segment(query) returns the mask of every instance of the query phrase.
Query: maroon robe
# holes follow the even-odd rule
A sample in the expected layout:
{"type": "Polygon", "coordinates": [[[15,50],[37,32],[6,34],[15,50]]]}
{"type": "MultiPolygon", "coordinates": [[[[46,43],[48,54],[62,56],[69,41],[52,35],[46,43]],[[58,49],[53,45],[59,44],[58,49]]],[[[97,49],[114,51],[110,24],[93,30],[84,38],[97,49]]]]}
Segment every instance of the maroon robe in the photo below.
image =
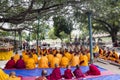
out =
{"type": "Polygon", "coordinates": [[[5,66],[5,69],[11,69],[15,68],[15,61],[12,59],[8,61],[5,66]]]}
{"type": "Polygon", "coordinates": [[[66,69],[64,72],[63,78],[64,77],[66,79],[72,79],[73,75],[70,69],[66,69]]]}
{"type": "Polygon", "coordinates": [[[78,78],[85,77],[81,70],[78,68],[76,69],[75,69],[73,73],[74,73],[75,77],[78,78]]]}
{"type": "Polygon", "coordinates": [[[100,75],[101,74],[100,71],[95,65],[92,64],[89,66],[89,70],[85,73],[88,75],[100,75]]]}
{"type": "Polygon", "coordinates": [[[17,69],[21,69],[25,68],[25,64],[24,60],[20,59],[16,62],[15,67],[17,69]]]}
{"type": "Polygon", "coordinates": [[[47,80],[58,80],[62,78],[61,71],[60,73],[60,68],[55,68],[52,72],[47,78],[49,79],[47,80]]]}

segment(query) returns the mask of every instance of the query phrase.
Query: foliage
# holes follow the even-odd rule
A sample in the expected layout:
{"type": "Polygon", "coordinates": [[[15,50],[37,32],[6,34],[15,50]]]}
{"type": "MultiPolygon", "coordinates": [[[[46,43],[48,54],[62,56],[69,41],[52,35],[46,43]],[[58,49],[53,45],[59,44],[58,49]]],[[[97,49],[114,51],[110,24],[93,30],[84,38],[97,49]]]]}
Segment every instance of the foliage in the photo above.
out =
{"type": "Polygon", "coordinates": [[[57,38],[54,34],[54,29],[53,27],[50,31],[49,29],[48,35],[50,39],[57,39],[57,38]]]}

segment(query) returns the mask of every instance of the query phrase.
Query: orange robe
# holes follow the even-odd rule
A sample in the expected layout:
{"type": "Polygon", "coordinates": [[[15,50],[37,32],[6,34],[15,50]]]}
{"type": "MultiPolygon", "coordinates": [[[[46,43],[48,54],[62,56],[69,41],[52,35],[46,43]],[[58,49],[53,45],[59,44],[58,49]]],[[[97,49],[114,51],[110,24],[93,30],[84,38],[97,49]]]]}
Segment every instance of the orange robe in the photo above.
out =
{"type": "Polygon", "coordinates": [[[65,57],[62,57],[60,64],[61,67],[66,67],[69,63],[69,59],[68,58],[64,56],[65,57]]]}
{"type": "Polygon", "coordinates": [[[55,68],[55,64],[59,64],[57,65],[59,66],[60,61],[58,57],[53,57],[51,64],[51,67],[54,68],[55,68]]]}
{"type": "Polygon", "coordinates": [[[88,66],[88,57],[86,55],[82,55],[81,57],[80,55],[80,61],[81,65],[80,63],[80,66],[88,66]],[[82,62],[83,60],[83,63],[81,63],[82,62]]]}
{"type": "Polygon", "coordinates": [[[33,58],[35,61],[35,63],[38,63],[38,56],[35,54],[33,54],[33,58]]]}
{"type": "Polygon", "coordinates": [[[8,80],[9,76],[9,75],[5,73],[1,68],[0,71],[0,80],[8,80]]]}
{"type": "Polygon", "coordinates": [[[25,63],[26,63],[29,58],[29,56],[27,55],[23,55],[23,59],[25,63]]]}
{"type": "Polygon", "coordinates": [[[70,61],[72,59],[72,55],[68,52],[66,52],[65,55],[68,59],[70,61]]]}
{"type": "Polygon", "coordinates": [[[26,69],[34,69],[36,66],[35,62],[33,58],[29,58],[26,62],[26,69]]]}
{"type": "Polygon", "coordinates": [[[50,63],[51,63],[52,60],[54,56],[52,54],[48,54],[47,56],[49,64],[50,63]]]}
{"type": "Polygon", "coordinates": [[[42,56],[38,62],[38,68],[48,68],[48,60],[46,56],[42,56]]]}
{"type": "Polygon", "coordinates": [[[57,55],[56,55],[59,59],[61,62],[62,54],[58,53],[57,53],[57,55]]]}
{"type": "Polygon", "coordinates": [[[17,60],[21,59],[20,58],[20,55],[18,54],[16,54],[13,56],[16,64],[17,60]]]}
{"type": "Polygon", "coordinates": [[[79,56],[76,55],[75,57],[74,55],[71,61],[71,66],[74,66],[79,65],[80,60],[79,62],[79,56]]]}

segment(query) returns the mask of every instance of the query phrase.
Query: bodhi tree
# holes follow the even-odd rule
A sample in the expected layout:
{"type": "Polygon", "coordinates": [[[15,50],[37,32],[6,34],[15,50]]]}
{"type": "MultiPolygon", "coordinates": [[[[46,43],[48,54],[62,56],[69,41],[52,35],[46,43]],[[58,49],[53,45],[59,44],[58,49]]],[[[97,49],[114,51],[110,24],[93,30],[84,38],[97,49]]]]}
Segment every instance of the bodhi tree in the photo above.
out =
{"type": "MultiPolygon", "coordinates": [[[[65,38],[62,36],[66,35],[66,34],[70,36],[70,40],[71,38],[71,32],[73,29],[73,27],[72,22],[70,22],[67,20],[62,16],[58,16],[53,18],[54,24],[54,32],[55,36],[56,36],[62,40],[62,38],[65,38]],[[65,35],[63,35],[63,34],[64,34],[65,35]]],[[[65,36],[65,37],[66,37],[67,36],[65,36]]]]}

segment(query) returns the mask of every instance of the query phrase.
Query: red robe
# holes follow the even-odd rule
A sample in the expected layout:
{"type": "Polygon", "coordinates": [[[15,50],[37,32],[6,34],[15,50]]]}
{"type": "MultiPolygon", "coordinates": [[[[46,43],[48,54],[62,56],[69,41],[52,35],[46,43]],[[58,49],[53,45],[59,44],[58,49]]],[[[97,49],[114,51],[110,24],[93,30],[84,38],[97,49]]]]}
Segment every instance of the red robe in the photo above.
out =
{"type": "Polygon", "coordinates": [[[60,68],[55,68],[52,72],[47,78],[49,79],[47,80],[58,80],[62,78],[61,71],[60,73],[60,68]]]}
{"type": "Polygon", "coordinates": [[[24,60],[20,59],[16,62],[15,67],[17,69],[21,69],[25,68],[25,64],[24,60]]]}
{"type": "Polygon", "coordinates": [[[64,72],[63,78],[64,77],[66,79],[72,79],[73,75],[70,69],[66,69],[64,72]]]}
{"type": "Polygon", "coordinates": [[[85,73],[88,75],[100,75],[101,74],[100,71],[95,65],[92,64],[89,66],[89,70],[85,73]]]}
{"type": "Polygon", "coordinates": [[[79,69],[75,69],[73,73],[74,73],[75,77],[78,78],[85,77],[81,70],[79,69]]]}
{"type": "Polygon", "coordinates": [[[6,65],[5,68],[6,69],[11,69],[15,68],[15,61],[13,60],[9,60],[6,65]]]}

